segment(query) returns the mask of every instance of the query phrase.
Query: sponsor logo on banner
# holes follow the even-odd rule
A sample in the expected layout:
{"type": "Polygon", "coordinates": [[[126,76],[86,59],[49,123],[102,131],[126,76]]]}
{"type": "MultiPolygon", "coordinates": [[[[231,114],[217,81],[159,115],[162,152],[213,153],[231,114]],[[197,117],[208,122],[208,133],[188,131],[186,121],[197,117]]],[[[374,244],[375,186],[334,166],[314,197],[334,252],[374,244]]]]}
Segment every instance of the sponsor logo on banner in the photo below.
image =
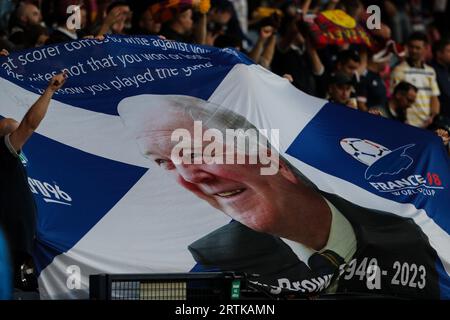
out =
{"type": "Polygon", "coordinates": [[[414,159],[408,154],[408,150],[413,149],[416,144],[410,144],[399,147],[394,150],[391,150],[375,142],[366,139],[354,138],[345,138],[340,141],[342,149],[356,160],[368,166],[365,172],[365,178],[374,189],[381,193],[390,193],[396,196],[405,196],[418,194],[422,194],[426,196],[434,196],[438,190],[444,189],[438,173],[427,172],[427,173],[406,174],[408,170],[414,163],[414,159]]]}

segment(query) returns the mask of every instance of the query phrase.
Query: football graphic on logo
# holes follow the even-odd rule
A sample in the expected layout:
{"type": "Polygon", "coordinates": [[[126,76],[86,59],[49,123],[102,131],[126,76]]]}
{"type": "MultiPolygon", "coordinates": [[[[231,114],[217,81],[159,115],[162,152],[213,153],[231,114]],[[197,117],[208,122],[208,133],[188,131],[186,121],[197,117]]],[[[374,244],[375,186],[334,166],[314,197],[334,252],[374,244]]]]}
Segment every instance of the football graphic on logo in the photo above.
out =
{"type": "Polygon", "coordinates": [[[406,151],[414,146],[414,144],[405,145],[394,150],[390,150],[382,145],[366,139],[354,138],[345,138],[340,141],[341,148],[347,153],[360,162],[368,166],[365,173],[365,178],[368,180],[374,177],[378,177],[382,175],[396,175],[403,170],[407,170],[413,163],[413,159],[405,153],[406,151]]]}

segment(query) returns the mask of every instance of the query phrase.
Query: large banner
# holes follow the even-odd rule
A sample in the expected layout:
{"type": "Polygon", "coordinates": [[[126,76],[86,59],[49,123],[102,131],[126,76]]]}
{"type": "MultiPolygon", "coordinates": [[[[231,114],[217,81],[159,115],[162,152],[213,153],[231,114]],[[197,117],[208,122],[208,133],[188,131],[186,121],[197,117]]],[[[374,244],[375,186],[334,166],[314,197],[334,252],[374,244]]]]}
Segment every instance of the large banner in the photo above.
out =
{"type": "Polygon", "coordinates": [[[439,138],[432,133],[305,95],[284,79],[253,63],[235,50],[197,46],[148,37],[109,36],[103,41],[87,39],[19,52],[0,59],[0,115],[20,120],[45,87],[53,74],[66,70],[68,79],[64,87],[56,92],[46,117],[24,149],[23,163],[29,174],[29,184],[38,204],[38,231],[35,250],[41,296],[45,299],[88,298],[88,275],[102,273],[152,273],[214,271],[236,271],[260,275],[253,280],[276,295],[286,289],[306,294],[351,292],[415,298],[450,299],[450,162],[439,138]]]}

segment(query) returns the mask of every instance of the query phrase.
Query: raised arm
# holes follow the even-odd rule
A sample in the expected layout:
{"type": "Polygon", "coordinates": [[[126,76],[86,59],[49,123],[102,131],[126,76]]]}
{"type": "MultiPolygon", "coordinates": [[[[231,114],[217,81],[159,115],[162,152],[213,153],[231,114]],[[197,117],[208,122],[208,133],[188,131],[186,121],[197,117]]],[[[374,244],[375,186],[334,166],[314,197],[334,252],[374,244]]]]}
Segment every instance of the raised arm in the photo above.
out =
{"type": "Polygon", "coordinates": [[[105,18],[99,30],[96,35],[99,36],[104,35],[110,33],[111,29],[111,28],[115,23],[119,22],[122,17],[122,9],[119,7],[114,7],[108,14],[105,18]]]}
{"type": "Polygon", "coordinates": [[[26,142],[37,128],[45,116],[48,109],[49,104],[55,92],[62,87],[66,79],[66,75],[62,73],[53,77],[50,82],[47,88],[41,96],[32,106],[25,115],[23,119],[16,130],[11,133],[9,138],[11,145],[16,151],[20,151],[26,142]]]}
{"type": "Polygon", "coordinates": [[[269,69],[274,57],[277,40],[277,35],[274,33],[269,37],[268,42],[261,56],[260,60],[260,64],[264,67],[268,69],[269,69]]]}
{"type": "MultiPolygon", "coordinates": [[[[264,46],[265,46],[267,41],[274,35],[275,31],[273,27],[268,25],[261,27],[260,29],[259,36],[257,41],[255,45],[249,54],[249,57],[257,63],[260,63],[261,57],[263,54],[265,49],[264,46]]],[[[273,56],[273,54],[271,59],[270,57],[270,61],[272,60],[273,56]]],[[[266,64],[263,66],[267,68],[266,64]]],[[[276,37],[275,40],[276,42],[276,37]]]]}
{"type": "Polygon", "coordinates": [[[301,7],[302,12],[307,13],[309,10],[310,9],[312,0],[308,0],[304,1],[301,7]]]}
{"type": "Polygon", "coordinates": [[[309,37],[307,37],[306,44],[306,48],[307,52],[310,57],[312,65],[312,70],[314,75],[316,76],[320,76],[324,74],[325,70],[325,68],[315,46],[309,37]]]}
{"type": "Polygon", "coordinates": [[[207,17],[206,13],[202,13],[197,23],[194,28],[194,35],[196,43],[200,45],[206,45],[207,43],[207,17]]]}

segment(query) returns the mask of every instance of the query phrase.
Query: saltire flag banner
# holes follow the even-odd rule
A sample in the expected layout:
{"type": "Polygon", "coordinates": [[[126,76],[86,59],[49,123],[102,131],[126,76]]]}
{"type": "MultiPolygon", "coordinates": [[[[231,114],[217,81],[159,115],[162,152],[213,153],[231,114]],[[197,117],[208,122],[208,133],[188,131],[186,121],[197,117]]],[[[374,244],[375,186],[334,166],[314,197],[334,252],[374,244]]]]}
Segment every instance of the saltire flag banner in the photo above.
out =
{"type": "Polygon", "coordinates": [[[312,21],[308,21],[307,24],[313,41],[317,48],[323,48],[329,45],[334,45],[341,46],[345,44],[352,44],[363,45],[369,48],[372,48],[374,44],[372,38],[361,25],[356,22],[354,18],[345,13],[344,11],[338,9],[336,10],[331,10],[320,12],[312,21]]]}
{"type": "Polygon", "coordinates": [[[306,95],[284,79],[253,63],[245,56],[232,49],[221,49],[168,41],[153,37],[107,36],[104,41],[86,39],[18,52],[0,59],[0,116],[20,120],[47,85],[52,75],[64,69],[69,74],[65,86],[55,93],[46,117],[23,150],[22,157],[38,207],[38,230],[34,256],[38,268],[41,299],[82,299],[88,297],[88,275],[103,273],[161,273],[218,270],[232,270],[261,275],[255,282],[268,287],[274,295],[288,289],[307,294],[327,291],[378,294],[391,296],[446,299],[450,298],[450,162],[440,139],[432,133],[306,95]],[[192,192],[193,178],[190,189],[172,177],[180,167],[153,155],[165,153],[164,135],[153,135],[168,126],[171,111],[177,114],[180,121],[200,119],[201,113],[232,114],[234,119],[244,119],[262,131],[279,130],[279,139],[269,138],[288,166],[275,175],[252,175],[251,166],[242,171],[240,165],[220,166],[221,170],[235,169],[240,174],[229,172],[228,184],[236,189],[214,190],[215,205],[192,192]],[[240,203],[233,208],[253,213],[256,220],[268,212],[281,215],[273,223],[282,223],[286,212],[300,212],[309,204],[301,200],[304,195],[283,199],[300,180],[305,181],[333,214],[331,224],[327,226],[327,250],[313,250],[305,244],[262,232],[250,222],[231,220],[224,212],[235,218],[234,212],[222,210],[223,203],[240,203]],[[187,119],[173,109],[187,101],[188,105],[203,104],[202,113],[191,108],[187,119]],[[331,271],[316,258],[319,252],[340,269],[331,271]],[[251,188],[263,190],[258,201],[253,201],[251,188]],[[286,186],[270,188],[270,194],[265,194],[266,186],[286,186]]]}

